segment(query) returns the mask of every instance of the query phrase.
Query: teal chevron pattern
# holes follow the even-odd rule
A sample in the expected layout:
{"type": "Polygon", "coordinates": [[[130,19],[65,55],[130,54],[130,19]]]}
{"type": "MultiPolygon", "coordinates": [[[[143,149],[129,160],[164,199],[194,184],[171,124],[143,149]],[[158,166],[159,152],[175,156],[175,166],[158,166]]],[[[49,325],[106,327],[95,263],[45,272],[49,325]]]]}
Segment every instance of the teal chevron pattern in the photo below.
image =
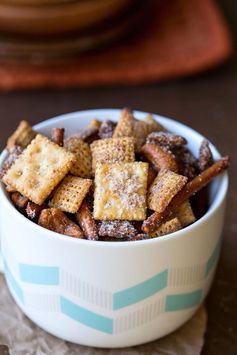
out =
{"type": "Polygon", "coordinates": [[[101,332],[108,334],[117,334],[143,325],[158,317],[161,313],[178,311],[191,309],[199,305],[202,299],[202,288],[195,289],[190,292],[182,293],[174,292],[175,287],[190,286],[194,283],[201,281],[208,277],[215,265],[218,258],[221,244],[221,238],[216,245],[206,264],[193,266],[166,269],[147,279],[139,283],[119,291],[113,292],[101,289],[95,286],[78,279],[76,275],[72,275],[65,270],[61,270],[55,266],[48,266],[34,265],[22,263],[18,263],[18,277],[10,269],[6,259],[4,261],[5,275],[10,288],[19,302],[25,306],[39,311],[50,312],[59,312],[73,321],[101,332]],[[42,290],[47,290],[50,286],[55,293],[45,294],[31,293],[23,286],[27,284],[42,285],[42,290]],[[114,315],[109,317],[103,314],[103,309],[107,310],[114,315]],[[127,307],[127,312],[121,315],[116,311],[127,307]],[[91,306],[96,307],[99,311],[92,311],[91,306]],[[60,286],[60,294],[57,293],[58,286],[60,286]],[[73,295],[73,300],[69,298],[69,294],[73,295]],[[171,286],[172,293],[167,292],[171,286]],[[61,293],[65,290],[67,296],[61,293]],[[137,304],[135,311],[133,305],[137,304]],[[143,302],[149,298],[149,302],[143,302]],[[76,296],[78,301],[74,301],[76,296]],[[89,306],[84,306],[86,302],[89,306]]]}
{"type": "Polygon", "coordinates": [[[24,296],[22,288],[20,286],[14,277],[9,268],[5,260],[4,261],[4,273],[6,277],[7,281],[10,286],[14,291],[15,294],[22,304],[24,304],[24,296]]]}
{"type": "Polygon", "coordinates": [[[105,333],[112,334],[113,332],[113,319],[104,316],[91,311],[72,302],[66,298],[61,296],[60,295],[60,300],[61,312],[71,318],[78,322],[95,329],[101,331],[105,333]]]}
{"type": "Polygon", "coordinates": [[[220,238],[213,251],[210,257],[207,262],[206,267],[205,277],[206,276],[207,276],[214,266],[218,258],[221,246],[222,238],[220,238]]]}
{"type": "Polygon", "coordinates": [[[167,286],[167,282],[168,270],[166,270],[145,281],[136,285],[121,291],[114,293],[113,298],[113,309],[115,310],[131,305],[147,298],[162,290],[167,286]]]}
{"type": "Polygon", "coordinates": [[[35,284],[48,285],[59,285],[59,268],[57,267],[40,266],[36,265],[32,265],[20,263],[19,266],[20,277],[23,282],[35,284]]]}
{"type": "Polygon", "coordinates": [[[187,293],[167,295],[166,299],[165,310],[166,312],[170,312],[180,310],[196,307],[195,306],[200,303],[202,294],[202,291],[203,290],[199,289],[193,292],[187,293]]]}

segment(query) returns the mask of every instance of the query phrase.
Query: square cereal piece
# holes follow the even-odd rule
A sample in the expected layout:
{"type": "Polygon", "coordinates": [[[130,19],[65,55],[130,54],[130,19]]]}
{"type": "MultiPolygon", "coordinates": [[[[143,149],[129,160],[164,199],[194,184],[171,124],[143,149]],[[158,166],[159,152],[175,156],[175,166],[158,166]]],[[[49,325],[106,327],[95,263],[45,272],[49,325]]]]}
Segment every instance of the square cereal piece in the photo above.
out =
{"type": "Polygon", "coordinates": [[[120,138],[109,138],[95,141],[90,145],[92,154],[92,166],[94,172],[97,164],[109,163],[130,162],[134,162],[135,158],[134,143],[134,137],[122,137],[120,138]]]}
{"type": "Polygon", "coordinates": [[[182,229],[182,225],[181,223],[177,217],[174,217],[169,220],[164,222],[159,226],[155,232],[150,235],[152,237],[158,237],[163,236],[167,234],[170,234],[179,230],[182,229]]]}
{"type": "Polygon", "coordinates": [[[140,150],[142,146],[145,142],[146,138],[148,134],[148,127],[147,123],[141,120],[134,119],[133,124],[133,135],[135,138],[135,148],[136,152],[140,152],[140,150]]]}
{"type": "Polygon", "coordinates": [[[84,178],[90,178],[92,174],[92,160],[91,151],[89,145],[81,139],[80,139],[75,136],[72,136],[66,140],[64,145],[66,149],[75,154],[76,158],[76,159],[71,168],[70,171],[71,174],[77,176],[84,178]]]}
{"type": "Polygon", "coordinates": [[[176,210],[174,214],[176,216],[177,216],[180,221],[181,225],[184,227],[196,221],[196,218],[193,212],[190,202],[187,200],[181,204],[176,210]]]}
{"type": "Polygon", "coordinates": [[[157,121],[155,119],[152,114],[148,114],[145,118],[145,120],[144,120],[148,126],[148,132],[147,132],[148,134],[154,132],[164,131],[165,130],[163,126],[157,121]]]}
{"type": "Polygon", "coordinates": [[[20,147],[25,148],[33,139],[36,135],[36,133],[32,128],[27,121],[23,120],[24,121],[21,121],[14,133],[8,138],[7,145],[7,150],[8,150],[14,146],[17,145],[22,146],[20,147]]]}
{"type": "Polygon", "coordinates": [[[143,120],[139,120],[134,117],[132,112],[128,109],[124,109],[121,113],[118,123],[114,131],[113,137],[135,137],[135,151],[139,153],[142,146],[145,142],[147,136],[151,131],[156,130],[161,130],[162,127],[157,123],[151,115],[149,115],[143,120]]]}
{"type": "Polygon", "coordinates": [[[94,218],[98,220],[144,220],[146,217],[146,195],[147,187],[148,163],[138,162],[133,163],[123,163],[98,165],[96,169],[95,176],[94,212],[94,218]]]}
{"type": "Polygon", "coordinates": [[[168,205],[172,199],[183,187],[187,181],[186,177],[173,172],[169,170],[163,169],[159,173],[155,179],[149,190],[148,199],[148,207],[153,210],[157,212],[162,212],[168,205]]]}
{"type": "Polygon", "coordinates": [[[27,147],[3,177],[3,181],[5,184],[10,186],[37,204],[41,205],[57,185],[69,171],[74,161],[74,155],[51,141],[46,137],[38,134],[34,140],[27,147]]]}
{"type": "Polygon", "coordinates": [[[76,213],[89,190],[92,183],[92,181],[88,179],[84,179],[79,177],[73,176],[66,176],[54,192],[51,201],[49,202],[49,206],[57,208],[65,212],[76,213]]]}
{"type": "Polygon", "coordinates": [[[132,112],[128,109],[123,109],[125,110],[121,111],[119,120],[117,125],[114,131],[113,136],[114,138],[119,137],[134,137],[135,139],[135,149],[138,153],[142,145],[145,141],[145,139],[148,133],[147,128],[148,130],[148,125],[143,121],[135,119],[132,112]]]}
{"type": "Polygon", "coordinates": [[[127,109],[125,109],[121,111],[119,119],[116,127],[113,134],[113,138],[122,137],[132,137],[133,135],[133,127],[134,117],[131,110],[127,109]]]}

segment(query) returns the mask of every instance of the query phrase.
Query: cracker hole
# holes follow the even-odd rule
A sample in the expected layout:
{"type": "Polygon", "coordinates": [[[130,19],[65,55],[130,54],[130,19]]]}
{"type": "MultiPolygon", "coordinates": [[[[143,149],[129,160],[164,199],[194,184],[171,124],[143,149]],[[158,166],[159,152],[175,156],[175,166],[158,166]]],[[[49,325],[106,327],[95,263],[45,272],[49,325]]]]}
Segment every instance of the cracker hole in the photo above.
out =
{"type": "Polygon", "coordinates": [[[18,172],[17,170],[15,174],[16,176],[17,177],[23,176],[21,175],[23,174],[22,170],[18,170],[18,172]]]}
{"type": "Polygon", "coordinates": [[[40,147],[36,147],[38,148],[35,148],[35,153],[38,154],[42,152],[42,149],[40,147]]]}

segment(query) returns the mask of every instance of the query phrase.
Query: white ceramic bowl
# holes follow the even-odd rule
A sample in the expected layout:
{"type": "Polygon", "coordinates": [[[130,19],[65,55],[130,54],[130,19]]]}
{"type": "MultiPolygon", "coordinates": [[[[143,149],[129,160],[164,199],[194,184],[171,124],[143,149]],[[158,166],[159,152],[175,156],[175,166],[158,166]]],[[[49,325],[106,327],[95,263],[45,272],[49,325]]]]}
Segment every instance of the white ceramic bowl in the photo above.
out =
{"type": "MultiPolygon", "coordinates": [[[[170,235],[143,241],[125,242],[100,242],[76,239],[58,234],[43,228],[26,219],[11,204],[2,186],[0,190],[2,251],[6,279],[10,290],[15,300],[24,313],[43,329],[61,338],[84,345],[100,347],[122,347],[135,345],[154,340],[167,334],[179,327],[191,317],[205,298],[212,282],[219,254],[224,216],[228,179],[225,172],[211,183],[211,204],[207,213],[195,223],[170,235]]],[[[36,125],[35,129],[45,134],[50,134],[51,127],[65,127],[67,134],[71,134],[80,127],[86,126],[92,118],[118,120],[119,110],[107,110],[84,111],[63,115],[36,125]]],[[[203,138],[200,134],[178,122],[159,116],[155,116],[167,129],[182,135],[188,139],[190,148],[196,156],[200,142],[203,138]]],[[[218,158],[219,154],[215,147],[211,145],[214,157],[218,158]]],[[[138,118],[143,118],[146,113],[134,112],[138,118]]],[[[7,154],[3,152],[1,158],[1,163],[7,154]]]]}

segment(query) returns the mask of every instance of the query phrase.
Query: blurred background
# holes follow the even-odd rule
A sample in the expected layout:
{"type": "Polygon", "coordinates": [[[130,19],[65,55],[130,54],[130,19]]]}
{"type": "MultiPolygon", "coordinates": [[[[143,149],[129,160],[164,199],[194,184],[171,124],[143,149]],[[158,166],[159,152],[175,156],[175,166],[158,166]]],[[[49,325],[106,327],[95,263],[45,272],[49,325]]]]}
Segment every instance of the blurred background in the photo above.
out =
{"type": "Polygon", "coordinates": [[[236,237],[237,225],[233,215],[237,209],[236,196],[236,173],[237,91],[237,59],[236,50],[237,28],[237,0],[145,0],[0,0],[0,143],[2,149],[7,138],[20,120],[25,119],[33,124],[62,113],[91,108],[121,108],[125,106],[174,118],[193,127],[211,140],[223,154],[231,154],[231,185],[230,185],[223,247],[216,279],[207,300],[208,322],[203,354],[237,354],[237,293],[236,276],[237,262],[236,256],[237,242],[236,237]]]}

